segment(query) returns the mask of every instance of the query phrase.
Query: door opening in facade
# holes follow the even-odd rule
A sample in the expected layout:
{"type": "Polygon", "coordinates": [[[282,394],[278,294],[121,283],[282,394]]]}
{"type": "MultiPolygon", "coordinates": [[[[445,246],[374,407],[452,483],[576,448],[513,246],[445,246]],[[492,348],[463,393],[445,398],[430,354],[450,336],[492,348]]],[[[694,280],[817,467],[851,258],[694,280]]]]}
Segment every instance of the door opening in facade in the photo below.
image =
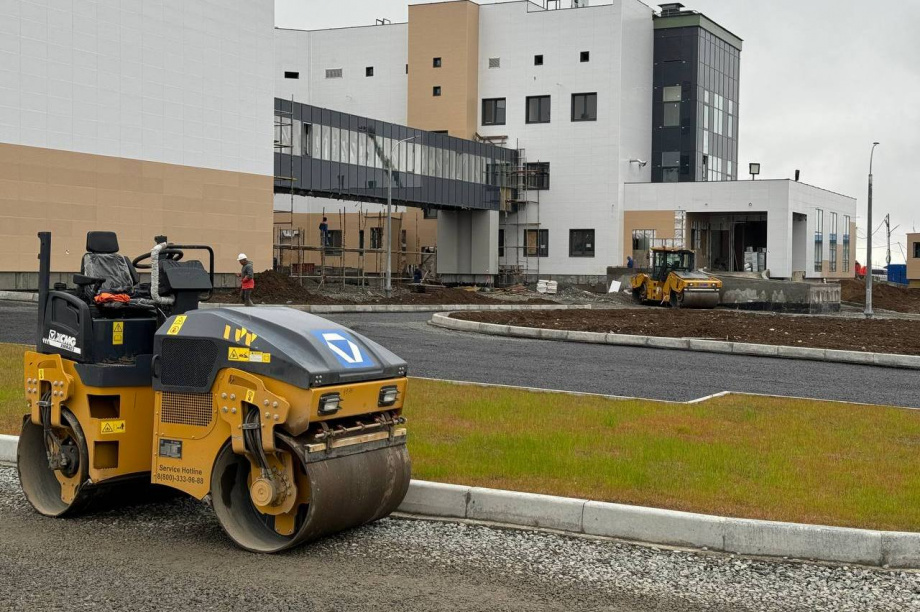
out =
{"type": "Polygon", "coordinates": [[[767,270],[767,213],[754,212],[752,213],[688,213],[687,217],[690,230],[690,247],[697,253],[697,266],[710,270],[735,272],[740,271],[761,272],[767,270]]]}

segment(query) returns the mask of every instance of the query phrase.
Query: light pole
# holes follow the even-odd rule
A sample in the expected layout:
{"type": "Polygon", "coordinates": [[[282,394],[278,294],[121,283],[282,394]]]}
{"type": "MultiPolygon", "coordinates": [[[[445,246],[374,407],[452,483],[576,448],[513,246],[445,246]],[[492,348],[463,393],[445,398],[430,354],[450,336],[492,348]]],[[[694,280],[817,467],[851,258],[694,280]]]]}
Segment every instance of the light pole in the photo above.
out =
{"type": "Polygon", "coordinates": [[[867,253],[865,314],[866,318],[871,318],[873,314],[872,298],[873,276],[872,251],[872,212],[873,180],[872,165],[875,147],[879,145],[879,142],[874,142],[870,154],[870,162],[868,180],[868,198],[867,231],[867,253]]]}
{"type": "Polygon", "coordinates": [[[386,297],[390,297],[392,293],[392,270],[391,253],[392,249],[391,238],[391,219],[392,197],[393,147],[405,142],[415,139],[418,136],[412,136],[392,143],[387,161],[388,169],[387,194],[387,213],[385,225],[386,239],[386,256],[385,279],[385,293],[386,297]]]}

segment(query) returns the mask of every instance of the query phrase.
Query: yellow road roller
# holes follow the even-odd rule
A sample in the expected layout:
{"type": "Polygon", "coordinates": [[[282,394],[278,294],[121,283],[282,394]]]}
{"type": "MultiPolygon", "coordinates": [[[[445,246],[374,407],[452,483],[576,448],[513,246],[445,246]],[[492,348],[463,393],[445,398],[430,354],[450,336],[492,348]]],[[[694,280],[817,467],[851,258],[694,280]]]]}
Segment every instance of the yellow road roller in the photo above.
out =
{"type": "Polygon", "coordinates": [[[715,308],[719,304],[722,281],[695,269],[695,253],[690,250],[665,247],[655,247],[650,252],[652,268],[649,272],[641,272],[632,277],[631,286],[634,298],[638,303],[653,302],[677,308],[715,308]]]}
{"type": "Polygon", "coordinates": [[[40,232],[38,325],[36,348],[24,355],[24,388],[29,412],[24,418],[18,449],[19,478],[26,498],[40,514],[56,517],[75,514],[101,492],[131,491],[127,484],[138,481],[172,488],[210,502],[224,531],[240,547],[255,552],[275,552],[382,518],[396,509],[408,491],[410,468],[402,409],[407,387],[407,363],[378,344],[326,319],[284,307],[198,308],[214,291],[214,252],[209,246],[173,244],[158,236],[151,251],[132,260],[118,252],[117,235],[96,230],[87,234],[86,251],[71,289],[59,283],[50,288],[51,234],[40,232]],[[208,270],[200,260],[184,259],[193,250],[208,255],[208,270]],[[150,271],[150,283],[142,283],[137,269],[150,271]]]}

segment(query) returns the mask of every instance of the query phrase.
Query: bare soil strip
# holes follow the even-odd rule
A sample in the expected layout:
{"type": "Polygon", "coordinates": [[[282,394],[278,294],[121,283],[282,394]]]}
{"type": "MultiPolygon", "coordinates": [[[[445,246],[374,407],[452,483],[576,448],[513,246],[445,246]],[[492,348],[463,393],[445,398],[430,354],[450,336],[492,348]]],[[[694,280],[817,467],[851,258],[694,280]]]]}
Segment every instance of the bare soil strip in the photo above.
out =
{"type": "Polygon", "coordinates": [[[453,313],[454,318],[495,324],[550,329],[664,337],[693,338],[774,345],[913,355],[920,355],[920,321],[875,319],[871,320],[761,314],[721,310],[680,310],[644,308],[646,309],[482,312],[453,313]]]}

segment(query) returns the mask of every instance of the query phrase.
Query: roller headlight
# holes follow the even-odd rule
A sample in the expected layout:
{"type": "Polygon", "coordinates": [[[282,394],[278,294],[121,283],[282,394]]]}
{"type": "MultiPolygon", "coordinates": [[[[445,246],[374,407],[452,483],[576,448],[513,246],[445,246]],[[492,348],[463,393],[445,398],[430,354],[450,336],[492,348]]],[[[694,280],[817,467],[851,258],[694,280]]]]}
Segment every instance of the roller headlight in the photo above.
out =
{"type": "Polygon", "coordinates": [[[398,388],[395,386],[385,386],[380,389],[378,400],[378,407],[392,406],[397,401],[398,395],[398,388]]]}
{"type": "Polygon", "coordinates": [[[341,404],[341,397],[339,393],[329,393],[321,396],[319,401],[318,414],[325,416],[334,414],[339,411],[341,404]]]}

